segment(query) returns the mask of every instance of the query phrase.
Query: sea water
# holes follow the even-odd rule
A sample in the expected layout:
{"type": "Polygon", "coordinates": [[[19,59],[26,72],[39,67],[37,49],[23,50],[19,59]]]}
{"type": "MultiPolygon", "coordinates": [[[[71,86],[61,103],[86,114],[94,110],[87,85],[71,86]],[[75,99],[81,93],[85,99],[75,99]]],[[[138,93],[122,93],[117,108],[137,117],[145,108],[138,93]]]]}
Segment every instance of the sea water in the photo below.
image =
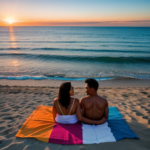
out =
{"type": "Polygon", "coordinates": [[[150,79],[150,27],[68,27],[60,27],[58,26],[54,27],[50,26],[34,27],[15,27],[11,26],[9,27],[0,27],[0,79],[23,80],[28,79],[39,80],[43,79],[66,80],[83,80],[86,78],[94,78],[98,80],[106,80],[120,78],[150,79]]]}

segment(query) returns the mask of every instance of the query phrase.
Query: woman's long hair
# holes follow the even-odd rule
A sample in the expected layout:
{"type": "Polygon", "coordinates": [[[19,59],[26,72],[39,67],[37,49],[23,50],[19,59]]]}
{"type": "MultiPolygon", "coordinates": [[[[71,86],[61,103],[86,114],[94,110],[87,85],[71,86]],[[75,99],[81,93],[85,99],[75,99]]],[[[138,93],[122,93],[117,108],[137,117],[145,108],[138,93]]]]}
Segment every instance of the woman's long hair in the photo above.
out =
{"type": "Polygon", "coordinates": [[[69,92],[71,88],[71,82],[65,82],[61,84],[59,88],[58,100],[61,105],[67,109],[70,104],[71,101],[69,92]]]}

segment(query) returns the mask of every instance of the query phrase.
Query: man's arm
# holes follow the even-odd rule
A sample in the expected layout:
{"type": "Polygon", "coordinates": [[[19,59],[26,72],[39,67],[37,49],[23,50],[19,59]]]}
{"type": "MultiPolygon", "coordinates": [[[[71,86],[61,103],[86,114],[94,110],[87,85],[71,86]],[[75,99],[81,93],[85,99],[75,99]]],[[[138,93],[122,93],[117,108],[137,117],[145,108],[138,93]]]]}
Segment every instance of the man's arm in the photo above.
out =
{"type": "Polygon", "coordinates": [[[106,105],[105,109],[104,116],[106,119],[107,121],[109,112],[108,105],[108,101],[106,99],[106,105]]]}
{"type": "Polygon", "coordinates": [[[109,109],[108,108],[108,103],[106,99],[106,104],[104,112],[104,116],[103,117],[100,121],[99,119],[99,124],[102,124],[106,122],[108,118],[109,109]]]}
{"type": "Polygon", "coordinates": [[[106,120],[107,119],[103,120],[105,119],[101,119],[101,121],[93,120],[86,118],[81,114],[81,107],[79,102],[77,105],[76,115],[79,121],[83,122],[84,123],[91,124],[95,124],[95,125],[99,124],[103,124],[106,120]]]}
{"type": "Polygon", "coordinates": [[[98,125],[103,124],[107,121],[108,117],[109,110],[108,109],[108,103],[106,99],[106,104],[104,112],[104,114],[103,118],[100,119],[102,120],[91,120],[85,117],[84,116],[84,110],[83,99],[81,99],[80,102],[80,109],[79,107],[80,111],[82,106],[82,113],[80,117],[80,114],[79,109],[78,112],[79,114],[78,114],[80,118],[78,120],[88,124],[97,124],[95,125],[100,124],[98,125]]]}
{"type": "Polygon", "coordinates": [[[82,109],[82,116],[84,116],[84,110],[83,99],[81,97],[80,104],[80,105],[82,109]]]}

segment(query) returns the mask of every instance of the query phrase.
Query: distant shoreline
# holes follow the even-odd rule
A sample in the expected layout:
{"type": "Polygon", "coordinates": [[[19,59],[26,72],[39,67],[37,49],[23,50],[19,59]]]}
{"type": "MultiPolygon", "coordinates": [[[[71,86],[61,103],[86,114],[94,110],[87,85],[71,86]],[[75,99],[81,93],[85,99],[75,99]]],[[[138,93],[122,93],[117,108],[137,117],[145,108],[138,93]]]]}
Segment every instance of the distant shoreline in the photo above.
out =
{"type": "MultiPolygon", "coordinates": [[[[150,87],[150,79],[114,79],[112,80],[106,80],[98,81],[99,83],[99,87],[150,87]]],[[[9,80],[3,79],[1,80],[0,81],[0,85],[3,86],[7,86],[5,85],[10,86],[38,86],[55,87],[59,87],[61,83],[65,82],[67,81],[62,80],[9,80]]],[[[85,82],[83,81],[75,81],[67,80],[70,82],[71,82],[74,87],[83,87],[85,86],[85,82]]]]}

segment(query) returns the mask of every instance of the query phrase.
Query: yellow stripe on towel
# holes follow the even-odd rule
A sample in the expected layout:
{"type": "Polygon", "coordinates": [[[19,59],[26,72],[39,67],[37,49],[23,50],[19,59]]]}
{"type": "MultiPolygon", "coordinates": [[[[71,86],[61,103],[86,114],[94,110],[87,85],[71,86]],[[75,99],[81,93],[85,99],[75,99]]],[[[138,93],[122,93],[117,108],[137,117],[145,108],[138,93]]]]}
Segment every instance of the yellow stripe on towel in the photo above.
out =
{"type": "Polygon", "coordinates": [[[49,142],[49,138],[54,127],[55,121],[54,123],[52,111],[52,107],[44,106],[38,106],[36,109],[29,117],[22,126],[16,135],[16,137],[25,138],[35,138],[41,141],[48,142],[49,142]]]}

